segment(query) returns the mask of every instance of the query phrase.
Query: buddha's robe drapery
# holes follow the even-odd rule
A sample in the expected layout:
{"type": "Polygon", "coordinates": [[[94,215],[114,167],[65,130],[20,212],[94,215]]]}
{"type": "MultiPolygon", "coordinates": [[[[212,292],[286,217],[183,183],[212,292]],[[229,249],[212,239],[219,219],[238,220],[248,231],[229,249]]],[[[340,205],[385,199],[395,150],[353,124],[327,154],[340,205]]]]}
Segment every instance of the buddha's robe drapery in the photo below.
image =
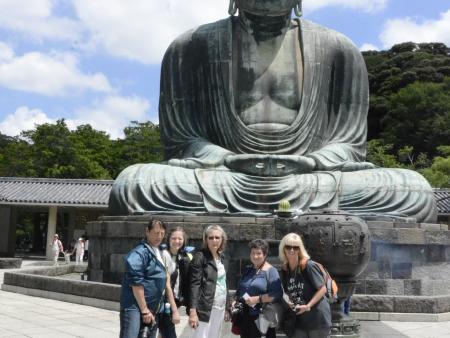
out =
{"type": "Polygon", "coordinates": [[[114,183],[109,206],[111,214],[128,214],[145,211],[244,212],[273,211],[281,200],[289,200],[293,208],[309,209],[332,208],[351,211],[361,214],[372,213],[415,217],[420,221],[433,221],[437,215],[432,190],[424,178],[412,171],[397,169],[375,169],[346,172],[346,164],[364,161],[365,153],[368,101],[368,83],[366,67],[358,49],[343,35],[305,20],[292,22],[297,26],[303,64],[303,76],[298,79],[303,85],[301,104],[297,117],[291,126],[281,130],[263,131],[250,128],[243,123],[235,109],[232,74],[236,71],[233,32],[238,19],[232,17],[215,23],[204,25],[179,37],[171,44],[164,57],[161,76],[160,125],[168,164],[138,164],[125,169],[114,183]],[[316,167],[312,173],[272,177],[253,176],[230,170],[223,165],[223,158],[228,154],[263,154],[308,156],[316,161],[316,167]],[[184,168],[185,162],[172,159],[189,160],[197,165],[184,168]]]}

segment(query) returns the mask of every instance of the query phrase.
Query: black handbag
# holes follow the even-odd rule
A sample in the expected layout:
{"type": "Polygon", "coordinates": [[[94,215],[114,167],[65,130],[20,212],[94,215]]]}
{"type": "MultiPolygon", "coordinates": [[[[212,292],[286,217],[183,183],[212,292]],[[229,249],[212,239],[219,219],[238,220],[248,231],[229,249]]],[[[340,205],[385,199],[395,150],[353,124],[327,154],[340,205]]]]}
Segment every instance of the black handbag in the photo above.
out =
{"type": "Polygon", "coordinates": [[[234,306],[231,309],[231,321],[232,323],[231,332],[236,335],[240,335],[240,329],[242,321],[243,315],[243,304],[239,302],[236,302],[234,306]]]}
{"type": "Polygon", "coordinates": [[[296,322],[297,316],[295,312],[290,309],[289,309],[285,312],[284,316],[284,320],[281,323],[280,327],[282,331],[286,334],[287,337],[293,337],[296,329],[296,322]]]}

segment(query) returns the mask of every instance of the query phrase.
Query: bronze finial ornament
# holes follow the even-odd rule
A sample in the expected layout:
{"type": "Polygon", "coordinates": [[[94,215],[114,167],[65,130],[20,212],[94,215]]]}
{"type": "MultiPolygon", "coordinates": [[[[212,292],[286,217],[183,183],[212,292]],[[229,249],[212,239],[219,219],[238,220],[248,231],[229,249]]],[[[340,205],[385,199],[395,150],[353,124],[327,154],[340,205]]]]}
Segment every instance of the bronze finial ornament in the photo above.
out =
{"type": "Polygon", "coordinates": [[[234,0],[230,0],[230,2],[228,12],[231,15],[229,16],[233,16],[237,11],[237,7],[234,0]]]}
{"type": "Polygon", "coordinates": [[[301,17],[303,13],[302,12],[302,0],[298,0],[298,2],[294,7],[294,11],[295,15],[299,18],[301,17]]]}

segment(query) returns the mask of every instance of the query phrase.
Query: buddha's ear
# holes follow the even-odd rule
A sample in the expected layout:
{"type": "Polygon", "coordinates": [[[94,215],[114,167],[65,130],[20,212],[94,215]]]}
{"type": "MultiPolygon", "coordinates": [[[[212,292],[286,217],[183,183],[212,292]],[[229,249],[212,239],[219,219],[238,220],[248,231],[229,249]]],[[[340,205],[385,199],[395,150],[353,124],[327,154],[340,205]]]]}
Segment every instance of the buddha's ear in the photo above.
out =
{"type": "Polygon", "coordinates": [[[298,0],[296,4],[294,6],[294,11],[295,15],[299,18],[301,17],[303,13],[302,12],[302,0],[298,0]]]}
{"type": "Polygon", "coordinates": [[[228,12],[231,15],[229,16],[234,16],[232,15],[236,14],[237,10],[237,6],[234,0],[230,0],[230,2],[228,12]]]}

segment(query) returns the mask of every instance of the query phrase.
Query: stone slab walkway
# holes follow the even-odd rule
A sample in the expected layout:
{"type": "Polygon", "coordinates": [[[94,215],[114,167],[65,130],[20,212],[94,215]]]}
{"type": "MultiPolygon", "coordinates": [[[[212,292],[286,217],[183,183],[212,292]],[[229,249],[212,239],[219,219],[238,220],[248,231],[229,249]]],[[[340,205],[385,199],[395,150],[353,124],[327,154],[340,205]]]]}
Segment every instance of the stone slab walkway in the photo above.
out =
{"type": "MultiPolygon", "coordinates": [[[[0,291],[0,338],[32,337],[41,338],[90,337],[94,338],[119,337],[119,315],[117,311],[106,310],[93,307],[8,292],[0,291]]],[[[424,322],[362,321],[362,337],[367,338],[450,338],[450,322],[424,322]]],[[[189,329],[187,325],[187,317],[182,315],[182,322],[176,327],[179,338],[189,338],[189,329]]],[[[230,327],[227,323],[223,329],[222,338],[238,337],[230,334],[230,327]]],[[[3,281],[3,273],[9,270],[0,270],[0,285],[3,281]]],[[[33,263],[24,262],[23,269],[33,263]]]]}

